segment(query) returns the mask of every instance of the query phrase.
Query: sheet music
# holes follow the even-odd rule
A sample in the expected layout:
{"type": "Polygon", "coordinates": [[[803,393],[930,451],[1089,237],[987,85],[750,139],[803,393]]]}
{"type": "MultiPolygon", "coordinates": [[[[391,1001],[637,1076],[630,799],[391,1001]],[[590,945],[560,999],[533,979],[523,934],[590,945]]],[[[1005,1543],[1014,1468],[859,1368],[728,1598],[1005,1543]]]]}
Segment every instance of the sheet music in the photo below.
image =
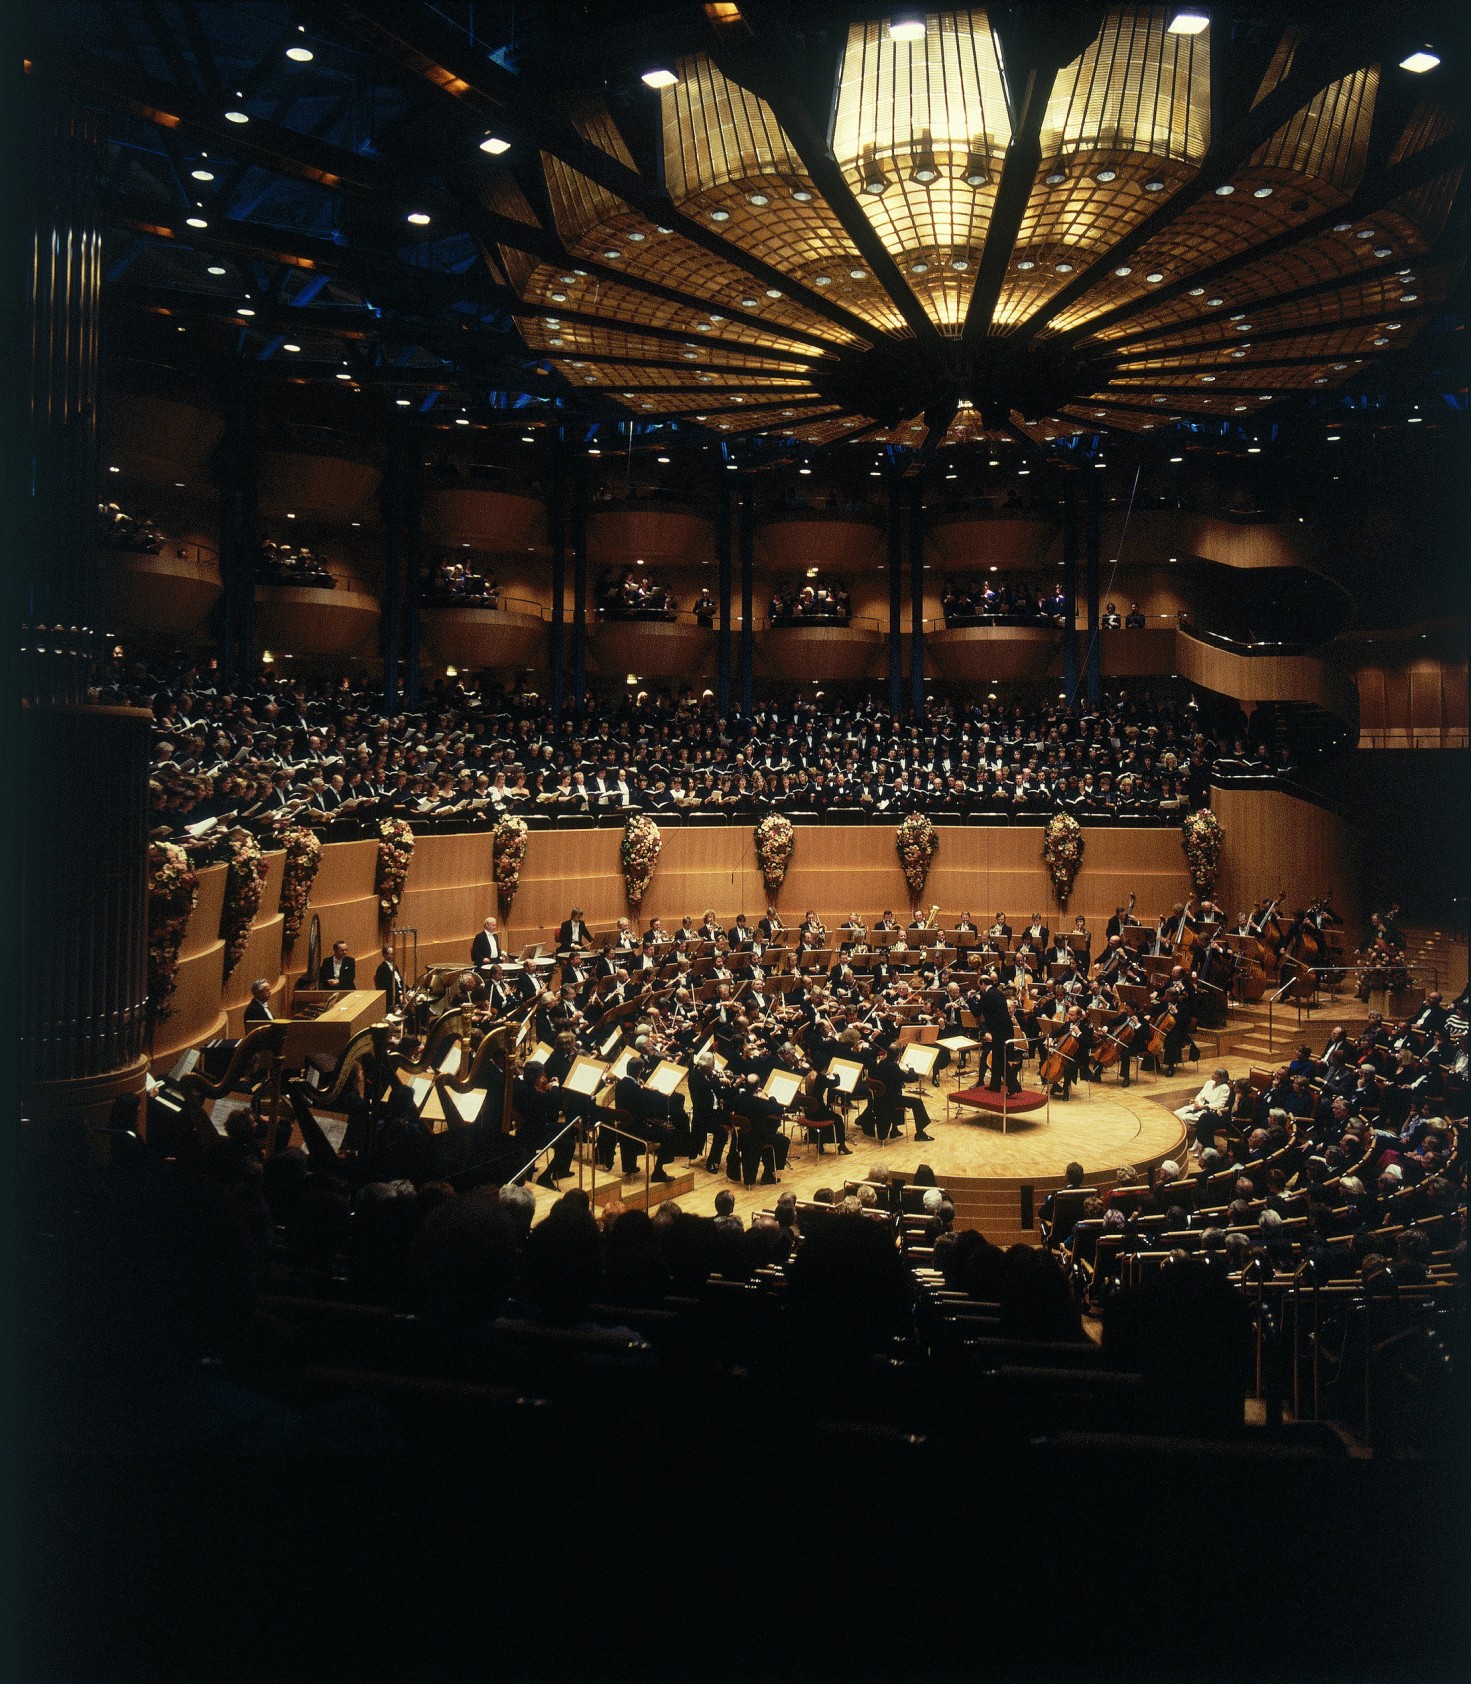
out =
{"type": "Polygon", "coordinates": [[[469,1123],[477,1122],[489,1096],[489,1089],[474,1089],[463,1095],[457,1094],[453,1096],[453,1103],[464,1122],[469,1123]]]}
{"type": "Polygon", "coordinates": [[[346,1116],[313,1111],[312,1115],[334,1151],[340,1153],[348,1125],[346,1116]]]}
{"type": "Polygon", "coordinates": [[[438,1067],[440,1074],[448,1078],[458,1075],[461,1063],[461,1043],[457,1040],[451,1042],[442,1062],[438,1067]]]}
{"type": "Polygon", "coordinates": [[[574,1061],[562,1085],[566,1090],[590,1096],[595,1093],[607,1068],[603,1062],[579,1055],[574,1061]]]}
{"type": "Polygon", "coordinates": [[[412,1078],[409,1084],[416,1110],[421,1110],[427,1097],[433,1086],[433,1078],[427,1075],[417,1075],[412,1078]]]}
{"type": "Polygon", "coordinates": [[[680,1086],[686,1077],[686,1070],[681,1066],[666,1059],[661,1061],[644,1085],[651,1091],[665,1095],[672,1095],[680,1086]]]}
{"type": "Polygon", "coordinates": [[[769,1074],[760,1092],[762,1097],[775,1100],[784,1108],[793,1104],[801,1086],[801,1078],[793,1073],[779,1069],[773,1069],[769,1074]]]}
{"type": "Polygon", "coordinates": [[[627,1074],[629,1066],[636,1054],[632,1048],[625,1047],[618,1054],[608,1069],[609,1076],[615,1082],[627,1074]]]}
{"type": "Polygon", "coordinates": [[[907,1073],[926,1080],[932,1075],[939,1049],[937,1043],[927,1044],[916,1041],[905,1046],[900,1054],[898,1061],[901,1068],[907,1073]]]}
{"type": "Polygon", "coordinates": [[[852,1095],[858,1082],[864,1074],[863,1066],[854,1061],[835,1056],[830,1062],[826,1073],[837,1079],[839,1091],[852,1095]]]}
{"type": "Polygon", "coordinates": [[[936,1044],[954,1053],[960,1053],[975,1049],[983,1043],[974,1039],[961,1035],[940,1038],[936,1044]]]}

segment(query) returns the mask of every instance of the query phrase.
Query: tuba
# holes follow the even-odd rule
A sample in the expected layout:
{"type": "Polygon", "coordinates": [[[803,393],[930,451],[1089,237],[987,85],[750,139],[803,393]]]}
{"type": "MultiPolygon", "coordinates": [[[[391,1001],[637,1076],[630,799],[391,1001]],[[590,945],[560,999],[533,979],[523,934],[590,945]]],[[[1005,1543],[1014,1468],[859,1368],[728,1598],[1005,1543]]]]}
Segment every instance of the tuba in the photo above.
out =
{"type": "Polygon", "coordinates": [[[934,903],[930,908],[922,927],[926,930],[937,928],[940,903],[934,903]]]}

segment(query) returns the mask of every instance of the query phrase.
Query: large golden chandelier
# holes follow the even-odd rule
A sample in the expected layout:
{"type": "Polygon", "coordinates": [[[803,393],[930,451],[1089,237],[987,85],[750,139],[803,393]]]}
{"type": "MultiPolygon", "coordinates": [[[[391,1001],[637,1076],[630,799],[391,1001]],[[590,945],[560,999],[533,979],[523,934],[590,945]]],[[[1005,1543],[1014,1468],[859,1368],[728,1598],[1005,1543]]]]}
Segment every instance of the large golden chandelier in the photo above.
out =
{"type": "MultiPolygon", "coordinates": [[[[605,103],[589,95],[568,112],[578,134],[610,167],[589,173],[544,150],[545,202],[567,264],[542,260],[509,242],[491,248],[523,306],[523,337],[576,387],[603,391],[637,419],[682,418],[730,438],[765,432],[817,445],[858,438],[919,446],[1011,433],[1037,440],[1106,428],[1144,431],[1182,419],[1253,420],[1290,396],[1340,384],[1366,360],[1404,346],[1448,293],[1453,262],[1438,249],[1462,170],[1458,117],[1426,90],[1388,103],[1380,47],[1342,31],[1276,26],[1229,110],[1215,108],[1209,15],[1155,7],[1120,8],[1023,32],[976,9],[854,22],[848,29],[824,136],[786,86],[770,39],[733,6],[706,6],[708,43],[643,78],[659,88],[663,185],[671,211],[660,221],[607,184],[636,165],[605,103]]],[[[487,189],[486,208],[526,225],[541,221],[509,171],[487,189]]]]}

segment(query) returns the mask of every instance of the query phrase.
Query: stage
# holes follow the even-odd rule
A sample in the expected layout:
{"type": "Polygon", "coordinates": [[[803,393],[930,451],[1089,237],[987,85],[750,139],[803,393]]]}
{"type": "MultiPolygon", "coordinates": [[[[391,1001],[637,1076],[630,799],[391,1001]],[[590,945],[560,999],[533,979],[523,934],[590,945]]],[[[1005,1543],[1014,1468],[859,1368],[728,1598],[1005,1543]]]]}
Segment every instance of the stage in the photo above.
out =
{"type": "MultiPolygon", "coordinates": [[[[1049,1110],[1009,1115],[1003,1136],[1000,1113],[946,1107],[945,1099],[955,1088],[971,1086],[971,1076],[924,1090],[933,1141],[917,1143],[908,1128],[901,1138],[880,1144],[850,1126],[851,1157],[817,1152],[793,1125],[791,1154],[779,1185],[745,1188],[696,1166],[693,1191],[674,1200],[681,1208],[702,1215],[713,1215],[715,1194],[728,1187],[735,1194],[735,1212],[745,1222],[753,1212],[770,1209],[778,1193],[789,1190],[805,1201],[824,1186],[840,1194],[843,1180],[863,1180],[875,1163],[910,1175],[923,1162],[932,1168],[939,1184],[956,1192],[958,1227],[975,1226],[1002,1245],[1031,1237],[1019,1222],[1019,1191],[1024,1185],[1034,1189],[1037,1203],[1050,1187],[1061,1182],[1068,1162],[1082,1163],[1087,1185],[1109,1185],[1117,1169],[1128,1164],[1142,1171],[1172,1155],[1180,1162],[1186,1146],[1184,1128],[1170,1107],[1149,1097],[1156,1091],[1173,1106],[1181,1103],[1181,1081],[1146,1076],[1124,1090],[1114,1078],[1090,1089],[1078,1084],[1068,1102],[1054,1099],[1049,1110]]],[[[555,1195],[537,1187],[539,1215],[548,1208],[555,1195]]],[[[642,1193],[642,1175],[625,1183],[630,1193],[642,1193]]],[[[669,1169],[684,1175],[688,1166],[679,1159],[669,1169]]],[[[562,1183],[563,1192],[576,1185],[575,1177],[562,1183]]]]}

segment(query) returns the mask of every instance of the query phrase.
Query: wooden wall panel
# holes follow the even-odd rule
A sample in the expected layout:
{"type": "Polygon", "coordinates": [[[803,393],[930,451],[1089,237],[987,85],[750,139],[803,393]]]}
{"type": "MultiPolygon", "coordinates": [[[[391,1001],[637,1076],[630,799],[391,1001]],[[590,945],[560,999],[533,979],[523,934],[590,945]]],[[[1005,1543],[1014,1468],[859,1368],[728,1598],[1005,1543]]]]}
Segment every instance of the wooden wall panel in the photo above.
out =
{"type": "Polygon", "coordinates": [[[1212,806],[1226,830],[1219,895],[1232,915],[1263,897],[1285,893],[1288,908],[1306,905],[1328,892],[1355,940],[1361,923],[1362,852],[1360,835],[1348,822],[1324,808],[1279,791],[1213,790],[1212,806]]]}
{"type": "Polygon", "coordinates": [[[198,873],[199,885],[196,903],[180,948],[180,959],[191,958],[214,944],[218,939],[228,867],[223,864],[203,867],[198,873]]]}
{"type": "Polygon", "coordinates": [[[180,960],[170,1016],[155,1028],[151,1049],[154,1068],[168,1068],[181,1051],[224,1032],[225,1016],[221,1003],[222,983],[223,942],[217,937],[180,960]]]}
{"type": "Polygon", "coordinates": [[[371,839],[355,842],[330,844],[324,848],[310,898],[311,909],[373,893],[377,857],[377,842],[371,839]]]}

